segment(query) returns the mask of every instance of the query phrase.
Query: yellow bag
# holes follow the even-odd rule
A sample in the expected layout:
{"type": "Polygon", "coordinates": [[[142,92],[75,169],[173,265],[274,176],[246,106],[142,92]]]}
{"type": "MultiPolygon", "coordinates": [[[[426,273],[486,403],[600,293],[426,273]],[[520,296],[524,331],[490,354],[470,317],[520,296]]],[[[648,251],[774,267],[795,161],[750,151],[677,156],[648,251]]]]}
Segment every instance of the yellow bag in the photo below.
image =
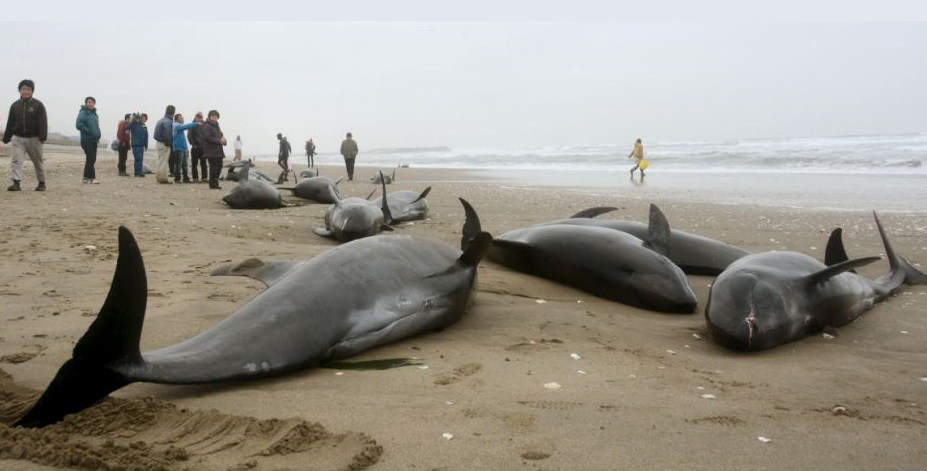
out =
{"type": "Polygon", "coordinates": [[[642,160],[638,163],[638,167],[641,169],[639,170],[646,170],[649,166],[649,162],[645,159],[641,159],[642,160]]]}

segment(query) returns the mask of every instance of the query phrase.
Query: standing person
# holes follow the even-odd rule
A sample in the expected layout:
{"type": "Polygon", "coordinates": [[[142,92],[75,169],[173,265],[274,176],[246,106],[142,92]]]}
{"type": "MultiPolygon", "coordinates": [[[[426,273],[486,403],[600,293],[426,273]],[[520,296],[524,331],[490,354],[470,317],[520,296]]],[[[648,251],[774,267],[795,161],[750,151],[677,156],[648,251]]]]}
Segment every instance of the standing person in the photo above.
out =
{"type": "Polygon", "coordinates": [[[38,100],[33,98],[34,84],[33,80],[24,79],[19,84],[20,99],[11,105],[10,110],[2,140],[4,144],[12,142],[11,165],[11,176],[12,184],[7,191],[21,191],[20,184],[22,177],[22,165],[27,153],[35,168],[38,184],[35,191],[46,191],[43,145],[47,138],[47,115],[44,105],[38,100]]]}
{"type": "Polygon", "coordinates": [[[282,172],[278,178],[277,184],[284,183],[288,178],[289,169],[288,158],[292,150],[287,138],[278,133],[277,137],[279,141],[278,164],[282,169],[282,172]]]}
{"type": "Polygon", "coordinates": [[[101,135],[94,97],[89,96],[85,98],[85,102],[79,111],[76,121],[76,127],[80,132],[80,138],[81,146],[85,154],[85,164],[83,174],[83,183],[88,184],[99,184],[95,177],[95,164],[97,153],[98,145],[101,135]]]}
{"type": "MultiPolygon", "coordinates": [[[[191,127],[187,132],[187,136],[191,147],[191,166],[192,180],[194,183],[202,181],[205,184],[208,179],[207,166],[207,161],[203,154],[203,148],[204,144],[203,137],[203,126],[191,127]],[[198,167],[201,168],[202,180],[199,179],[198,171],[198,167]]],[[[204,125],[204,119],[202,111],[198,111],[194,118],[194,122],[204,125]]]]}
{"type": "Polygon", "coordinates": [[[134,177],[145,177],[143,164],[144,152],[148,147],[148,131],[146,123],[148,119],[147,114],[137,112],[132,115],[132,119],[126,127],[131,136],[130,140],[134,161],[134,177]]]}
{"type": "Polygon", "coordinates": [[[341,143],[340,153],[344,158],[349,180],[353,180],[354,166],[356,157],[359,152],[357,144],[353,139],[352,133],[348,132],[346,135],[346,139],[341,143]]]}
{"type": "Polygon", "coordinates": [[[203,152],[203,156],[208,159],[209,165],[209,189],[221,189],[218,183],[218,179],[222,168],[222,162],[225,156],[223,146],[225,146],[226,142],[218,122],[220,116],[218,111],[214,110],[209,110],[206,123],[202,126],[204,145],[203,152]]]}
{"type": "Polygon", "coordinates": [[[120,176],[129,176],[126,170],[126,164],[128,152],[131,148],[130,137],[127,127],[130,121],[131,114],[126,114],[123,120],[118,123],[116,137],[119,142],[118,151],[118,161],[117,168],[120,176]]]}
{"type": "Polygon", "coordinates": [[[242,150],[243,144],[241,140],[240,135],[238,135],[234,144],[235,148],[235,154],[234,161],[241,161],[242,159],[242,150]]]}
{"type": "Polygon", "coordinates": [[[201,124],[194,121],[184,125],[184,117],[179,113],[174,116],[174,121],[172,129],[172,151],[174,154],[175,165],[174,182],[177,183],[181,181],[181,175],[183,183],[191,183],[190,179],[188,175],[188,168],[189,150],[187,140],[184,131],[188,130],[201,124]]]}
{"type": "MultiPolygon", "coordinates": [[[[635,158],[635,165],[630,171],[631,178],[633,179],[634,171],[640,168],[640,164],[644,157],[644,151],[642,143],[642,139],[638,138],[628,158],[635,158]]],[[[644,169],[640,169],[641,179],[645,177],[644,169]]]]}
{"type": "Polygon", "coordinates": [[[172,135],[173,117],[175,113],[175,107],[172,105],[168,105],[165,111],[165,115],[156,123],[153,138],[157,142],[156,146],[158,157],[156,176],[157,182],[163,184],[174,183],[169,179],[171,172],[170,168],[172,161],[171,157],[172,149],[172,135]]]}
{"type": "Polygon", "coordinates": [[[308,160],[309,167],[314,167],[314,156],[316,147],[311,137],[306,143],[305,148],[308,160]]]}

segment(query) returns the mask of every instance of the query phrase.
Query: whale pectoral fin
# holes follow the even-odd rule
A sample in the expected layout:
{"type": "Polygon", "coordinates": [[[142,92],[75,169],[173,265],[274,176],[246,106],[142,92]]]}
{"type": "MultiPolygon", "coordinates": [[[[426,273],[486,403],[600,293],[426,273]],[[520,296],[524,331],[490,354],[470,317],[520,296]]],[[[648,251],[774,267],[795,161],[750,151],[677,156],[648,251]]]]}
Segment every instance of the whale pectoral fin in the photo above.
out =
{"type": "Polygon", "coordinates": [[[651,204],[648,229],[648,235],[646,245],[654,251],[665,256],[669,256],[669,247],[671,231],[667,220],[662,212],[655,204],[651,204]]]}
{"type": "Polygon", "coordinates": [[[825,252],[825,265],[832,266],[849,260],[842,239],[842,229],[838,227],[833,230],[828,239],[825,252]]]}
{"type": "Polygon", "coordinates": [[[807,278],[807,282],[810,287],[824,282],[835,276],[854,268],[866,265],[881,259],[880,255],[850,260],[828,267],[810,275],[807,278]]]}
{"type": "Polygon", "coordinates": [[[591,207],[575,214],[569,217],[572,218],[594,218],[599,215],[603,214],[617,210],[617,207],[591,207]]]}
{"type": "Polygon", "coordinates": [[[331,239],[335,239],[335,238],[331,231],[327,229],[319,228],[314,228],[313,227],[312,232],[319,236],[331,239]]]}
{"type": "Polygon", "coordinates": [[[285,276],[296,267],[304,263],[297,261],[273,261],[265,262],[259,259],[251,258],[235,264],[231,264],[219,267],[213,270],[210,275],[213,276],[245,276],[263,282],[266,286],[270,287],[285,276]]]}
{"type": "Polygon", "coordinates": [[[424,190],[422,192],[415,200],[409,204],[413,204],[427,197],[427,196],[430,192],[432,188],[431,185],[424,190]]]}

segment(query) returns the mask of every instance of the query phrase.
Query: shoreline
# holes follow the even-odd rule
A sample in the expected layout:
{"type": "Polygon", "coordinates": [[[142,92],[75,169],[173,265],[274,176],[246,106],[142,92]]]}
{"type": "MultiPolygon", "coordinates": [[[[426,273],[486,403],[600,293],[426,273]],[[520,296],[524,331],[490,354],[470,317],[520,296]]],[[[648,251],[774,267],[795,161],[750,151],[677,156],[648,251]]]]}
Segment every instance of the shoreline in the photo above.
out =
{"type": "MultiPolygon", "coordinates": [[[[703,312],[711,277],[688,277],[700,307],[693,315],[663,315],[609,302],[571,288],[485,262],[480,264],[475,301],[465,317],[449,328],[369,350],[347,361],[418,357],[424,366],[375,371],[308,369],[263,380],[193,386],[135,383],[111,395],[147,412],[152,426],[139,436],[140,416],[104,415],[119,426],[101,436],[80,432],[59,434],[63,451],[83,440],[92,450],[103,450],[104,440],[135,436],[156,451],[159,443],[175,443],[190,456],[174,468],[225,469],[256,459],[256,469],[315,464],[324,469],[346,468],[374,440],[382,449],[371,469],[607,469],[624,468],[701,469],[918,468],[927,450],[923,437],[927,424],[927,338],[927,288],[906,287],[827,339],[818,335],[768,351],[747,355],[725,350],[706,339],[703,312]],[[338,453],[321,454],[322,445],[284,454],[256,455],[246,437],[215,459],[172,435],[180,420],[142,407],[164,403],[196,413],[211,411],[251,420],[296,419],[319,424],[330,436],[348,436],[338,453]],[[554,391],[543,386],[552,381],[562,386],[554,391]]],[[[67,357],[106,299],[116,260],[116,229],[125,224],[136,235],[147,270],[149,297],[141,350],[163,347],[198,334],[229,315],[264,289],[261,283],[244,278],[207,276],[216,266],[253,257],[271,260],[308,259],[336,245],[309,232],[320,225],[327,205],[308,204],[264,211],[230,210],[219,200],[234,183],[222,181],[223,191],[209,191],[205,185],[157,185],[153,178],[116,177],[114,154],[101,152],[96,166],[101,185],[81,185],[82,156],[46,152],[49,192],[33,192],[34,176],[27,162],[22,193],[0,193],[5,238],[0,239],[0,324],[0,369],[11,377],[0,386],[8,399],[19,387],[41,392],[67,357]]],[[[511,184],[469,172],[408,168],[387,191],[433,189],[428,198],[431,211],[428,219],[398,226],[395,233],[434,238],[458,246],[464,214],[457,197],[465,197],[478,212],[484,229],[495,235],[530,224],[566,217],[586,207],[612,205],[620,209],[602,216],[646,221],[649,202],[659,204],[672,227],[721,240],[749,251],[794,250],[822,259],[829,230],[841,225],[850,258],[883,253],[871,214],[862,208],[796,209],[737,201],[733,204],[699,201],[702,193],[675,187],[655,172],[649,185],[599,189],[511,184]]],[[[877,207],[897,252],[922,269],[927,263],[927,215],[922,211],[885,211],[877,207]]],[[[376,187],[368,181],[374,167],[358,167],[354,181],[339,184],[342,195],[364,197],[376,187]]],[[[207,441],[215,415],[198,422],[184,422],[191,437],[207,441]]],[[[0,469],[47,469],[4,455],[0,469]]],[[[807,185],[796,192],[838,202],[841,197],[807,185]]],[[[875,278],[888,268],[884,261],[861,268],[862,275],[875,278]]],[[[344,167],[323,165],[323,176],[339,177],[344,167]]],[[[276,176],[276,165],[261,161],[257,169],[276,176]]],[[[86,419],[99,424],[100,405],[86,419]]],[[[22,436],[2,443],[23,447],[22,436]]],[[[0,410],[23,407],[6,401],[0,410]]]]}

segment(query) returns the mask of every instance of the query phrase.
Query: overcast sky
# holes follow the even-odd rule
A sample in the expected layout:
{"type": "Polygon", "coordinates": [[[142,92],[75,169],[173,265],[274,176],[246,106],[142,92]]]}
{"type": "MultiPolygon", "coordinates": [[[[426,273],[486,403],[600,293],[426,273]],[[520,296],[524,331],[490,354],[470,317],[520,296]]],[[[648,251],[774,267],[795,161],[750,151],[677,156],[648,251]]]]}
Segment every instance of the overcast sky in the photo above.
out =
{"type": "Polygon", "coordinates": [[[36,96],[47,105],[50,130],[75,135],[74,120],[85,95],[96,96],[105,138],[111,138],[118,120],[126,112],[141,110],[157,120],[170,102],[189,118],[198,110],[218,109],[226,136],[242,135],[247,154],[276,152],[276,132],[286,134],[297,149],[311,136],[323,152],[336,150],[345,132],[352,131],[363,149],[412,146],[517,147],[630,142],[638,136],[646,141],[719,140],[743,138],[927,132],[927,22],[895,23],[831,22],[743,22],[732,23],[608,22],[235,22],[143,23],[85,22],[1,23],[0,107],[4,124],[9,105],[19,96],[15,85],[24,77],[36,81],[36,96]]]}

